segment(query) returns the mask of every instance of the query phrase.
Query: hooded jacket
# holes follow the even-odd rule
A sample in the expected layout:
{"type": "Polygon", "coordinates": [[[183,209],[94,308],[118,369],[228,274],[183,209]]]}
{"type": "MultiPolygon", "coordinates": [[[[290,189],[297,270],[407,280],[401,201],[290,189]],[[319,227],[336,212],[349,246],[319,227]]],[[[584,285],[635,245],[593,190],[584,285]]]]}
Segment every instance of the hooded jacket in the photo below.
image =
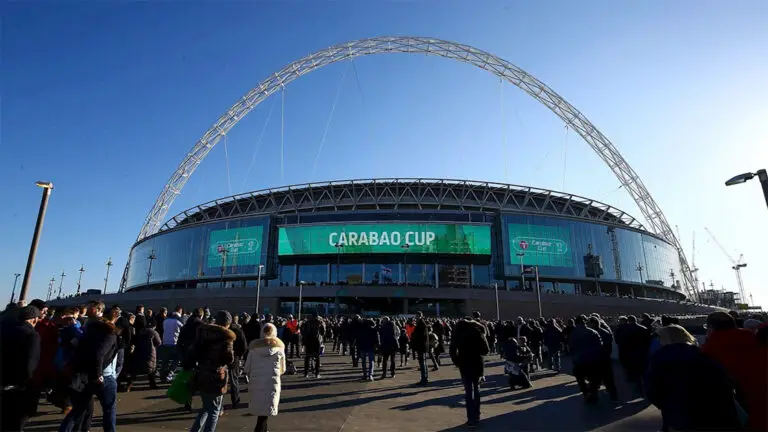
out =
{"type": "Polygon", "coordinates": [[[450,347],[450,355],[453,362],[460,370],[462,376],[467,376],[477,378],[484,376],[484,356],[489,353],[489,347],[485,332],[485,326],[478,322],[473,320],[462,320],[457,323],[450,347]]]}
{"type": "Polygon", "coordinates": [[[249,377],[248,393],[250,398],[249,405],[249,413],[255,416],[273,416],[278,414],[278,408],[281,390],[281,376],[286,371],[285,346],[280,339],[274,337],[254,340],[250,342],[248,354],[244,367],[244,371],[249,377]]]}
{"type": "Polygon", "coordinates": [[[744,407],[749,414],[747,429],[751,431],[763,431],[768,430],[768,347],[759,344],[757,338],[752,331],[741,329],[730,329],[713,332],[702,347],[703,352],[724,366],[727,372],[736,383],[739,400],[746,403],[744,407]]]}
{"type": "Polygon", "coordinates": [[[212,394],[225,394],[227,390],[227,368],[234,360],[233,343],[236,337],[232,331],[224,327],[212,324],[202,324],[198,329],[195,342],[185,362],[185,369],[195,368],[196,372],[194,385],[196,389],[202,392],[212,394]]]}

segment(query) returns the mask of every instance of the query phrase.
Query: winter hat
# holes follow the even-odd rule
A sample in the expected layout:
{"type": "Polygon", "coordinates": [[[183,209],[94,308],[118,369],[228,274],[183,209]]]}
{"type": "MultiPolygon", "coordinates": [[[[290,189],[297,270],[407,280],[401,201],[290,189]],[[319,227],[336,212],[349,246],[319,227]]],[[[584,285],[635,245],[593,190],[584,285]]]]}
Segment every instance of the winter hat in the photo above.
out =
{"type": "Polygon", "coordinates": [[[232,321],[232,317],[230,313],[229,312],[224,310],[225,311],[220,311],[216,313],[215,319],[215,323],[218,325],[223,326],[227,326],[231,325],[232,321]]]}

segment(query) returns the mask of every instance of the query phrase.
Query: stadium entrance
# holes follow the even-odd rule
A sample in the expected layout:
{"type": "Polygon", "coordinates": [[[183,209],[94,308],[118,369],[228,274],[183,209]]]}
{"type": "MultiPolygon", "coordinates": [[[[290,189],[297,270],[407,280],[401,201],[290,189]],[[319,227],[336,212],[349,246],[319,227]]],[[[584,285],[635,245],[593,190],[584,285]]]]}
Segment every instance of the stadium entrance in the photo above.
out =
{"type": "MultiPolygon", "coordinates": [[[[367,297],[340,297],[336,305],[335,298],[325,297],[306,297],[302,299],[301,315],[316,313],[322,316],[358,314],[371,317],[423,313],[428,316],[458,317],[466,315],[464,300],[413,298],[367,297]]],[[[281,298],[279,302],[279,315],[298,315],[299,307],[298,298],[281,298]]]]}

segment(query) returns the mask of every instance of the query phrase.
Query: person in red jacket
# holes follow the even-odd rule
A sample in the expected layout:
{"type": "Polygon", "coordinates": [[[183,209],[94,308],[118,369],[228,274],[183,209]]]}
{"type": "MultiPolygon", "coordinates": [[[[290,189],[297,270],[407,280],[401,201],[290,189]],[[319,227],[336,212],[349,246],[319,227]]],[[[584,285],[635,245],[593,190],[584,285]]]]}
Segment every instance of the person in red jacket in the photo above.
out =
{"type": "MultiPolygon", "coordinates": [[[[40,357],[38,365],[34,373],[32,381],[33,391],[38,395],[46,389],[53,388],[57,376],[54,361],[59,344],[58,340],[59,336],[59,331],[52,318],[53,313],[49,313],[49,309],[45,302],[39,299],[36,299],[30,302],[30,305],[37,307],[41,313],[40,319],[35,326],[35,330],[38,334],[40,338],[40,357]]],[[[34,399],[33,409],[33,413],[37,412],[39,397],[34,399]]]]}
{"type": "Polygon", "coordinates": [[[741,403],[748,414],[747,430],[751,431],[760,432],[768,430],[768,347],[759,344],[757,338],[754,333],[748,330],[738,328],[735,319],[725,312],[714,312],[707,317],[707,340],[701,349],[704,353],[720,363],[724,367],[737,386],[737,400],[741,403]]]}

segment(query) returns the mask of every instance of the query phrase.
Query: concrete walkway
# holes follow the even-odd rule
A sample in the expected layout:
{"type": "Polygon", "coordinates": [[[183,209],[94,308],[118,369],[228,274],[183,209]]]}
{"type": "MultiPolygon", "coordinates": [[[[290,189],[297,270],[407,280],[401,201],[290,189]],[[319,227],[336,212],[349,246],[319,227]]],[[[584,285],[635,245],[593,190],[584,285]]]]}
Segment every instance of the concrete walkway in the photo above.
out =
{"type": "MultiPolygon", "coordinates": [[[[325,431],[365,432],[390,431],[465,431],[466,415],[458,370],[444,357],[445,366],[430,375],[432,383],[425,387],[414,385],[419,376],[415,361],[399,371],[396,378],[366,382],[360,380],[361,372],[352,369],[349,357],[326,355],[321,380],[306,380],[300,375],[285,377],[279,415],[270,419],[270,432],[325,431]]],[[[548,371],[535,374],[534,388],[526,390],[509,391],[500,363],[493,355],[487,366],[488,382],[482,386],[482,417],[480,431],[654,431],[660,429],[660,413],[641,399],[632,397],[629,389],[619,386],[622,403],[613,405],[602,392],[600,404],[593,406],[585,406],[572,375],[555,375],[548,371]]],[[[140,382],[131,393],[120,393],[118,405],[118,430],[134,431],[187,431],[195,416],[165,397],[164,390],[149,391],[146,382],[140,382]]],[[[217,431],[252,431],[255,424],[255,417],[247,416],[247,407],[231,410],[229,395],[225,395],[225,414],[220,420],[217,431]]],[[[41,415],[33,419],[27,431],[49,431],[57,429],[62,416],[54,407],[41,403],[41,415]]],[[[100,409],[97,401],[92,431],[101,429],[100,409]]],[[[242,394],[242,401],[247,402],[248,392],[242,394]]],[[[196,398],[193,406],[200,407],[200,401],[196,398]]],[[[617,371],[617,382],[621,382],[621,373],[617,371]]]]}

